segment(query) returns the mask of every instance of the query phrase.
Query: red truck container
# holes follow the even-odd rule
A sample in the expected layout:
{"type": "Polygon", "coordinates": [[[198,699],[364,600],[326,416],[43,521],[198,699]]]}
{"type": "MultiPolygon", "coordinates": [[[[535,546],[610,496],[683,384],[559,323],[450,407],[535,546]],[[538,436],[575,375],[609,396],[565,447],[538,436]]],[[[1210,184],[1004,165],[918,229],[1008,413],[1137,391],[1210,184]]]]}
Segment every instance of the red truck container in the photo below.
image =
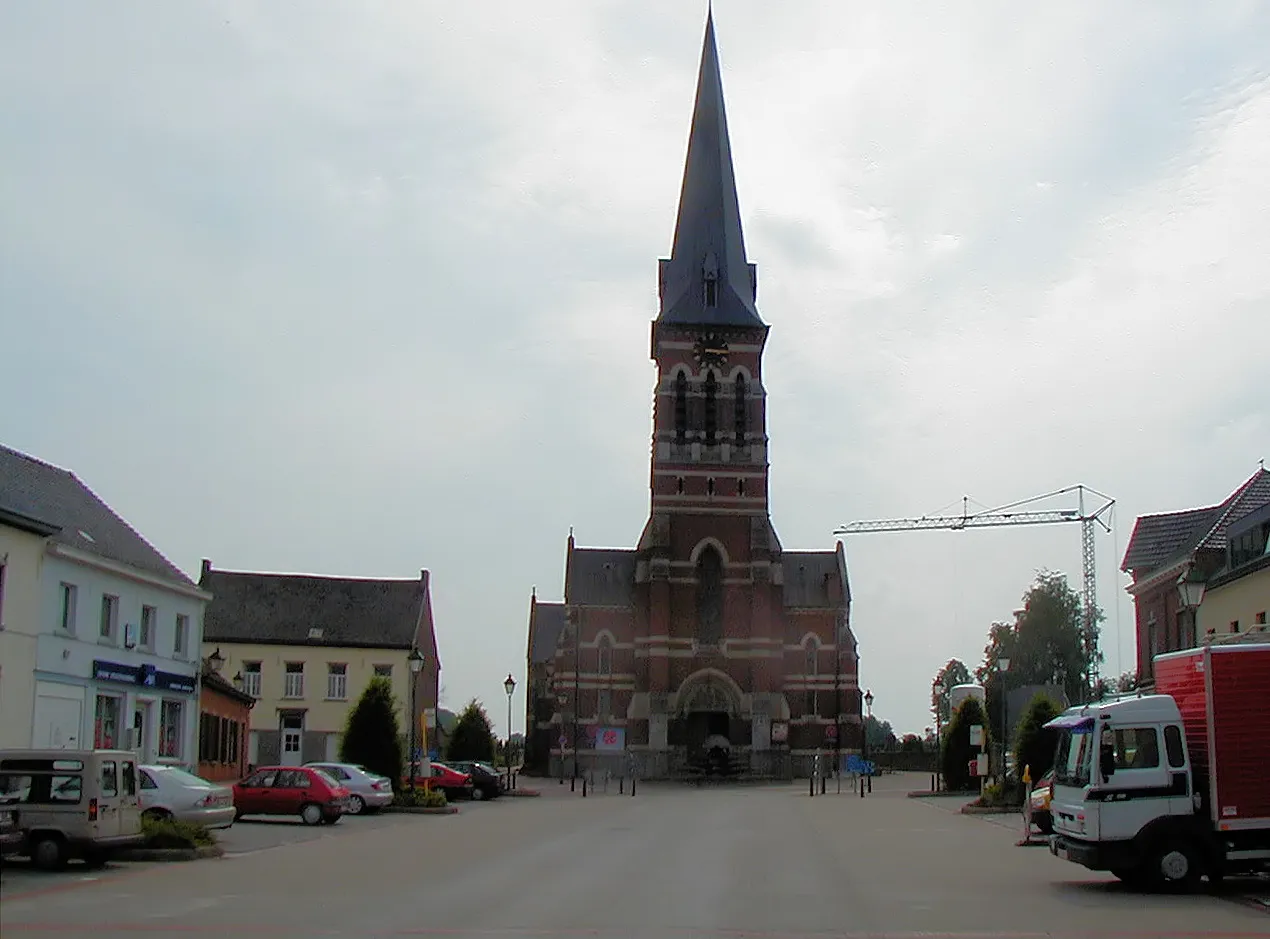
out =
{"type": "Polygon", "coordinates": [[[1163,655],[1155,659],[1156,691],[1174,698],[1181,715],[1197,792],[1205,799],[1208,817],[1219,832],[1270,828],[1270,644],[1234,643],[1163,655]]]}

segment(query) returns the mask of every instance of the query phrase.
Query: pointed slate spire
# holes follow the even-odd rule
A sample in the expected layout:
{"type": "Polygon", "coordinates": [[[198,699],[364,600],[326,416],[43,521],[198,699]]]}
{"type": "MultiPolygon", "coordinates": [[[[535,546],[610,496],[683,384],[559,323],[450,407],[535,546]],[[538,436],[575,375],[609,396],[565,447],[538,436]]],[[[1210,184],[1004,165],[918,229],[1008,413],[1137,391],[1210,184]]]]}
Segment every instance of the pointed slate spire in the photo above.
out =
{"type": "Polygon", "coordinates": [[[756,270],[746,257],[732,162],[712,14],[708,14],[678,214],[671,257],[660,262],[660,322],[690,325],[764,327],[756,307],[756,270]]]}

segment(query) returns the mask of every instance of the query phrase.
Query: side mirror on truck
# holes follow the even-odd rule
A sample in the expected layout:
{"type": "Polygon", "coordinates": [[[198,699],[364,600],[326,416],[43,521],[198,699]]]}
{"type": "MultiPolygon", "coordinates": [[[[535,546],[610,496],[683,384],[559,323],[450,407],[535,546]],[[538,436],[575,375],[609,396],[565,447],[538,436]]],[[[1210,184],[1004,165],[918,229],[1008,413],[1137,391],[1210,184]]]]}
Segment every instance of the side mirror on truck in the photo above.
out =
{"type": "Polygon", "coordinates": [[[1115,753],[1114,746],[1110,745],[1104,745],[1100,747],[1099,756],[1099,772],[1102,778],[1103,782],[1107,782],[1115,771],[1115,753]]]}

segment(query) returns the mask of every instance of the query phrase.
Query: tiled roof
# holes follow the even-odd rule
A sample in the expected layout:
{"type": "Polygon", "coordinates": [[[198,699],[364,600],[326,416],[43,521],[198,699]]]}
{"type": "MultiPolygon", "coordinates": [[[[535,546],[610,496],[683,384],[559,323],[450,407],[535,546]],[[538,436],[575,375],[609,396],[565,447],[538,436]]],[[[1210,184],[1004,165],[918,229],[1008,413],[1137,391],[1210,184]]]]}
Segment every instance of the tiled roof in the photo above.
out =
{"type": "MultiPolygon", "coordinates": [[[[428,623],[425,611],[426,579],[402,580],[344,578],[286,574],[215,571],[206,565],[199,585],[214,595],[204,615],[204,641],[406,649],[413,645],[421,622],[428,623]]],[[[425,655],[433,637],[423,636],[425,655]]]]}
{"type": "MultiPolygon", "coordinates": [[[[841,575],[836,551],[784,551],[781,559],[784,583],[783,594],[785,607],[833,609],[841,605],[843,600],[836,598],[830,588],[836,581],[840,581],[841,575]]],[[[837,589],[845,593],[845,583],[837,589]]]]}
{"type": "Polygon", "coordinates": [[[529,657],[532,664],[538,664],[553,661],[557,643],[565,624],[565,604],[560,602],[543,602],[535,600],[531,612],[529,657]]]}
{"type": "Polygon", "coordinates": [[[56,526],[60,530],[51,536],[53,541],[102,558],[128,566],[185,587],[194,587],[192,580],[167,559],[70,471],[59,468],[7,447],[0,446],[0,508],[56,526]]]}
{"type": "Polygon", "coordinates": [[[565,603],[593,606],[631,607],[633,598],[636,552],[628,549],[574,548],[569,555],[569,568],[566,574],[566,592],[565,603]]]}
{"type": "Polygon", "coordinates": [[[1120,569],[1140,575],[1165,566],[1175,560],[1180,560],[1204,548],[1224,550],[1227,527],[1231,522],[1270,502],[1270,471],[1259,470],[1219,505],[1164,514],[1141,516],[1137,521],[1120,569]]]}

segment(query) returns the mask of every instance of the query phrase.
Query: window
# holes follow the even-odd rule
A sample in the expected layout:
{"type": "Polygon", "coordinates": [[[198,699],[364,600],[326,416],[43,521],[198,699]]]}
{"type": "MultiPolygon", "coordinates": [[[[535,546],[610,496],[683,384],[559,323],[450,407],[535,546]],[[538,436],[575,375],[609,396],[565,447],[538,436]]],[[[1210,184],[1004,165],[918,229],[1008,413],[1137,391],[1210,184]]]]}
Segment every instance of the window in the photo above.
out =
{"type": "Polygon", "coordinates": [[[813,638],[808,638],[805,648],[806,657],[805,662],[805,674],[808,676],[814,676],[818,674],[818,664],[819,650],[817,641],[813,638]]]}
{"type": "Polygon", "coordinates": [[[62,582],[59,588],[60,607],[59,626],[65,632],[73,634],[75,631],[77,586],[62,582]]]}
{"type": "Polygon", "coordinates": [[[1160,757],[1157,731],[1153,728],[1117,728],[1111,733],[1114,743],[1115,771],[1156,768],[1160,766],[1160,757]]]}
{"type": "Polygon", "coordinates": [[[121,765],[121,774],[122,788],[125,796],[132,796],[137,794],[137,781],[136,777],[137,769],[135,764],[131,761],[124,761],[121,765]]]}
{"type": "Polygon", "coordinates": [[[717,280],[714,276],[707,274],[704,282],[705,290],[705,305],[710,308],[717,306],[717,280]]]}
{"type": "Polygon", "coordinates": [[[75,804],[80,802],[82,791],[82,776],[46,773],[15,774],[7,772],[0,774],[0,805],[25,804],[75,804]]]}
{"type": "Polygon", "coordinates": [[[736,446],[740,447],[744,446],[747,432],[747,384],[743,375],[737,374],[734,385],[734,434],[736,446]]]}
{"type": "Polygon", "coordinates": [[[1169,725],[1165,727],[1164,734],[1166,750],[1169,766],[1173,768],[1180,768],[1184,766],[1186,758],[1180,728],[1175,725],[1169,725]]]}
{"type": "Polygon", "coordinates": [[[142,605],[141,612],[139,647],[149,650],[153,648],[155,626],[157,614],[155,607],[142,605]]]}
{"type": "Polygon", "coordinates": [[[112,749],[121,742],[119,738],[121,701],[118,697],[107,695],[97,695],[96,700],[95,711],[94,744],[96,748],[112,749]]]}
{"type": "Polygon", "coordinates": [[[158,788],[157,784],[153,779],[146,771],[142,770],[139,774],[140,788],[143,790],[152,790],[158,788]]]}
{"type": "Polygon", "coordinates": [[[744,497],[746,493],[745,492],[745,482],[744,478],[737,478],[737,495],[740,497],[744,497]]]}
{"type": "Polygon", "coordinates": [[[118,796],[119,783],[117,762],[110,760],[104,760],[101,765],[102,772],[101,781],[101,796],[110,798],[118,796]]]}
{"type": "Polygon", "coordinates": [[[718,551],[711,543],[702,550],[697,563],[697,637],[700,642],[711,644],[717,643],[721,637],[723,614],[723,585],[724,573],[722,559],[718,551]]]}
{"type": "Polygon", "coordinates": [[[684,493],[685,485],[685,481],[683,477],[678,477],[676,481],[676,490],[677,494],[681,495],[684,493]]]}
{"type": "Polygon", "coordinates": [[[175,657],[184,658],[187,654],[189,635],[189,616],[184,614],[178,614],[175,619],[175,632],[173,649],[175,657]]]}
{"type": "Polygon", "coordinates": [[[610,675],[612,672],[612,649],[610,641],[607,637],[603,637],[599,641],[597,649],[597,654],[598,672],[603,675],[610,675]]]}
{"type": "Polygon", "coordinates": [[[1267,625],[1267,615],[1266,611],[1259,611],[1255,616],[1255,623],[1258,625],[1267,625]]]}
{"type": "Polygon", "coordinates": [[[347,698],[347,665],[343,663],[328,663],[328,681],[326,695],[328,699],[343,700],[347,698]]]}
{"type": "Polygon", "coordinates": [[[685,372],[681,371],[675,377],[674,425],[676,442],[681,444],[685,442],[687,429],[687,378],[685,372]]]}
{"type": "Polygon", "coordinates": [[[374,677],[392,678],[392,664],[379,664],[373,666],[373,673],[374,677]]]}
{"type": "Polygon", "coordinates": [[[115,642],[117,632],[119,597],[110,595],[103,595],[101,604],[100,621],[100,630],[99,635],[101,639],[111,642],[115,642]]]}
{"type": "Polygon", "coordinates": [[[718,395],[718,382],[713,369],[707,375],[705,383],[705,412],[704,419],[705,439],[706,445],[713,445],[716,441],[718,426],[717,399],[718,395]]]}
{"type": "Polygon", "coordinates": [[[159,757],[177,758],[181,757],[182,719],[182,701],[165,700],[161,702],[160,717],[160,730],[159,757]]]}
{"type": "Polygon", "coordinates": [[[600,720],[606,720],[612,711],[611,692],[609,689],[603,689],[598,692],[597,701],[597,718],[600,720]]]}
{"type": "Polygon", "coordinates": [[[715,482],[714,478],[707,478],[707,496],[713,496],[715,492],[715,482]]]}
{"type": "Polygon", "coordinates": [[[244,661],[242,667],[244,682],[244,691],[256,698],[261,697],[261,661],[244,661]]]}
{"type": "Polygon", "coordinates": [[[286,662],[285,669],[283,697],[290,698],[302,698],[304,694],[304,662],[286,662]]]}

